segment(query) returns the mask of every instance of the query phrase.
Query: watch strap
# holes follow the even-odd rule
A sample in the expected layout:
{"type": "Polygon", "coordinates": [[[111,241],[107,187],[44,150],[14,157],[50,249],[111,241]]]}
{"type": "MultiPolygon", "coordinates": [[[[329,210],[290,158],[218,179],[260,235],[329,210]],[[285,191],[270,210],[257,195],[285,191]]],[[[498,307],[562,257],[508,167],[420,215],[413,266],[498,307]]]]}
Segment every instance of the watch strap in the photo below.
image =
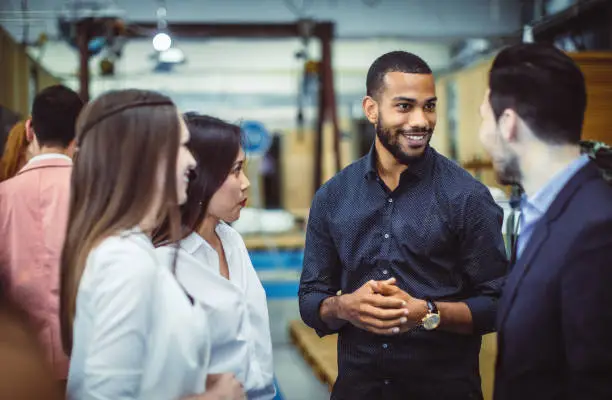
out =
{"type": "Polygon", "coordinates": [[[438,314],[439,312],[437,307],[435,303],[431,300],[427,299],[426,301],[428,312],[429,313],[434,314],[438,314]]]}

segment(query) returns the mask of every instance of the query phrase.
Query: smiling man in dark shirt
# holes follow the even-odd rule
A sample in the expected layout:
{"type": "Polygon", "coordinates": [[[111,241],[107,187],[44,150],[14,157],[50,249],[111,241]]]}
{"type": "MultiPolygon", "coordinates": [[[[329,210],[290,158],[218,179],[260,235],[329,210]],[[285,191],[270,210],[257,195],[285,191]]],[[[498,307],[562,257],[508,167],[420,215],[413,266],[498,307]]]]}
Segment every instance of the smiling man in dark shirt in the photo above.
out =
{"type": "Polygon", "coordinates": [[[482,398],[478,364],[481,335],[493,330],[501,282],[506,270],[506,258],[501,231],[503,214],[486,187],[453,162],[436,152],[429,144],[436,122],[436,100],[434,78],[428,64],[410,52],[390,52],[378,58],[370,68],[367,78],[367,94],[363,102],[364,113],[376,129],[375,142],[368,154],[343,170],[317,191],[310,211],[299,297],[302,318],[321,335],[339,332],[338,359],[339,373],[331,399],[380,399],[457,400],[482,398]]]}

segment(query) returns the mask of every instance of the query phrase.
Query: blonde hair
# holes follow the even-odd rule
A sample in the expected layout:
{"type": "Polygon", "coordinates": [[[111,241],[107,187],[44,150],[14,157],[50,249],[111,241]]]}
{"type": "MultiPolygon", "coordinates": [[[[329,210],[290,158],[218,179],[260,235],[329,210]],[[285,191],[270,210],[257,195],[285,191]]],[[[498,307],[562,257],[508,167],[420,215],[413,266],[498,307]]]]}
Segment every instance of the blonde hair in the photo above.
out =
{"type": "Polygon", "coordinates": [[[169,218],[171,226],[170,240],[177,241],[180,231],[180,217],[176,187],[176,163],[179,146],[180,124],[178,112],[173,102],[167,97],[155,92],[132,89],[108,92],[86,105],[76,123],[76,138],[77,152],[74,160],[68,224],[61,262],[60,284],[60,319],[64,351],[70,356],[72,345],[73,322],[75,317],[77,292],[89,253],[105,238],[138,225],[151,209],[154,199],[149,190],[156,185],[158,166],[165,160],[165,184],[162,190],[162,204],[158,214],[159,221],[169,218]]]}
{"type": "Polygon", "coordinates": [[[0,163],[0,182],[14,177],[28,160],[28,148],[29,144],[26,138],[26,121],[20,121],[14,125],[10,131],[6,141],[3,154],[0,163]]]}

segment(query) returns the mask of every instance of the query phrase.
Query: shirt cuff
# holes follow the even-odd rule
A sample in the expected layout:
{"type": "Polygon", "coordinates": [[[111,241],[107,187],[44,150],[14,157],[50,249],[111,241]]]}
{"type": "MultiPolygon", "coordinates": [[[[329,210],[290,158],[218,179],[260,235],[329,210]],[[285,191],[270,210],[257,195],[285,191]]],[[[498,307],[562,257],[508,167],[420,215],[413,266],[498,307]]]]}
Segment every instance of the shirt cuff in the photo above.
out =
{"type": "Polygon", "coordinates": [[[473,330],[474,334],[483,335],[495,331],[495,324],[497,309],[497,298],[486,296],[479,296],[464,300],[470,310],[472,316],[473,330]]]}
{"type": "Polygon", "coordinates": [[[302,319],[307,325],[314,329],[319,336],[322,337],[326,335],[337,333],[337,330],[330,329],[320,316],[320,307],[322,302],[326,299],[333,296],[327,293],[317,292],[311,292],[300,297],[300,311],[302,319]]]}
{"type": "Polygon", "coordinates": [[[276,398],[277,393],[276,386],[273,384],[260,389],[248,391],[247,395],[248,399],[257,400],[272,400],[276,398]]]}

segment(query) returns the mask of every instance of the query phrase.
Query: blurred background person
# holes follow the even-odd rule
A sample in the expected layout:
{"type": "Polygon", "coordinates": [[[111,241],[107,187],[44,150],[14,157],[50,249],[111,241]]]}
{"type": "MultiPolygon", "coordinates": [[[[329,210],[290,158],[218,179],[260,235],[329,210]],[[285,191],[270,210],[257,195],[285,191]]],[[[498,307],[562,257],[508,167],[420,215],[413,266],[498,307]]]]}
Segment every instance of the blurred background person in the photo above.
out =
{"type": "Polygon", "coordinates": [[[26,135],[40,146],[39,154],[31,158],[23,168],[12,178],[0,183],[0,236],[3,240],[0,245],[0,271],[6,283],[7,295],[25,311],[37,331],[58,379],[65,381],[68,373],[68,360],[61,348],[59,320],[59,263],[67,220],[75,130],[74,125],[83,103],[77,93],[65,86],[57,85],[46,88],[35,97],[32,108],[32,118],[25,123],[26,135]]]}
{"type": "Polygon", "coordinates": [[[0,182],[8,179],[16,175],[19,170],[35,155],[38,153],[38,144],[34,137],[28,137],[26,127],[27,121],[20,121],[13,126],[9,133],[0,162],[0,182]]]}
{"type": "Polygon", "coordinates": [[[31,325],[27,315],[13,302],[6,296],[2,289],[2,282],[0,281],[0,336],[0,398],[20,400],[38,399],[59,400],[63,398],[62,393],[63,389],[54,378],[53,372],[46,361],[44,351],[37,339],[36,331],[31,325]]]}

